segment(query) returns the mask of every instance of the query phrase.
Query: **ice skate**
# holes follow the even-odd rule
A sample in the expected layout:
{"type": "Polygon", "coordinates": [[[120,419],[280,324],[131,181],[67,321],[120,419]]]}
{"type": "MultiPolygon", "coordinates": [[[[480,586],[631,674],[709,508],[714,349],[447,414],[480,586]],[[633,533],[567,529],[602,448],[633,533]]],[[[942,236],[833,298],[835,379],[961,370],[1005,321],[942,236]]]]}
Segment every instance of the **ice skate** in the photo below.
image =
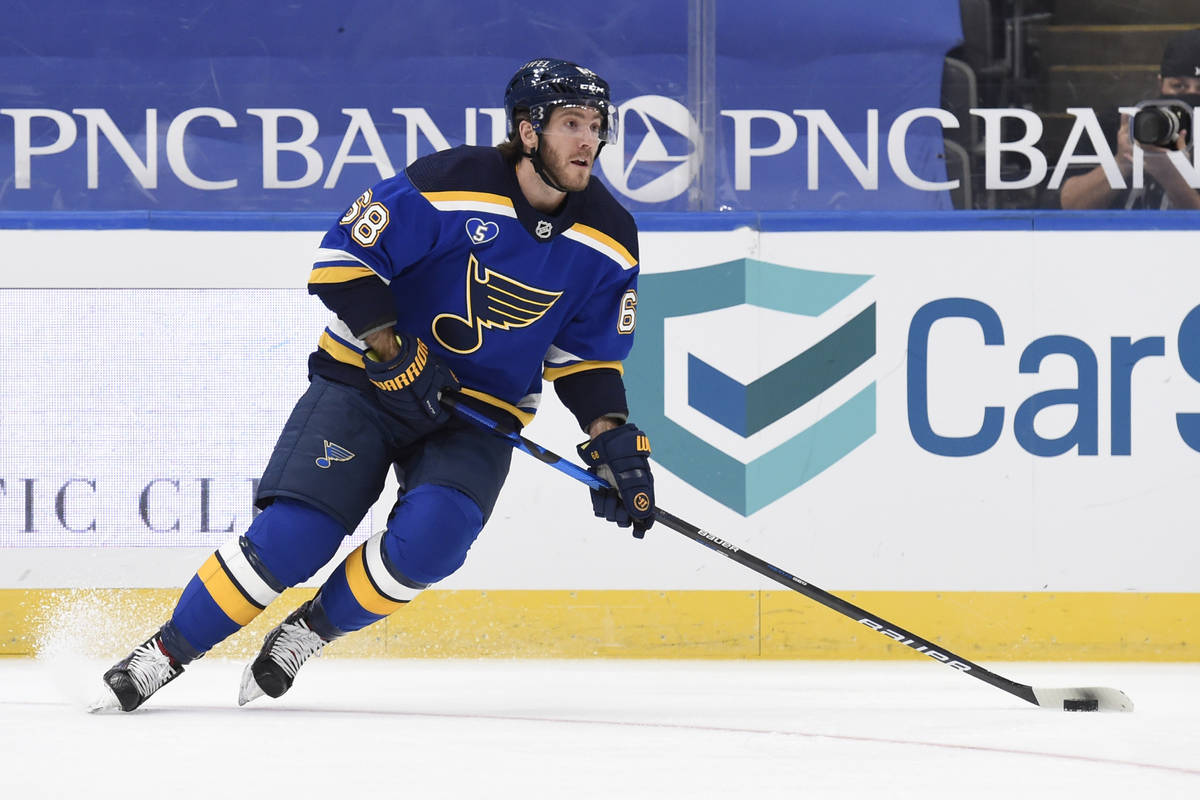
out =
{"type": "Polygon", "coordinates": [[[277,698],[291,689],[297,670],[312,656],[319,654],[327,642],[310,629],[306,620],[311,604],[309,600],[289,615],[282,623],[267,634],[259,654],[244,670],[238,700],[239,707],[264,695],[277,698]]]}
{"type": "Polygon", "coordinates": [[[159,689],[183,672],[184,668],[167,653],[158,634],[156,634],[103,674],[105,693],[90,705],[89,710],[94,712],[120,709],[126,712],[135,710],[159,689]]]}

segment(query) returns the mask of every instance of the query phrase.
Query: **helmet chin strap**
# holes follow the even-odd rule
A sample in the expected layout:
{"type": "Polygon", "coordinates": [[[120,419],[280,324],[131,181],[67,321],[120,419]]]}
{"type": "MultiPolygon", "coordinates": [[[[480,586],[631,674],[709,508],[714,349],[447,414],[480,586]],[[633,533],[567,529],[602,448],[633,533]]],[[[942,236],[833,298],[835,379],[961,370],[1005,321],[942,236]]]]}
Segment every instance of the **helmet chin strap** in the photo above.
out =
{"type": "Polygon", "coordinates": [[[558,184],[550,175],[546,169],[540,153],[541,135],[539,132],[538,137],[538,147],[533,148],[529,152],[525,154],[530,160],[536,173],[546,185],[557,191],[566,193],[572,191],[558,184]]]}

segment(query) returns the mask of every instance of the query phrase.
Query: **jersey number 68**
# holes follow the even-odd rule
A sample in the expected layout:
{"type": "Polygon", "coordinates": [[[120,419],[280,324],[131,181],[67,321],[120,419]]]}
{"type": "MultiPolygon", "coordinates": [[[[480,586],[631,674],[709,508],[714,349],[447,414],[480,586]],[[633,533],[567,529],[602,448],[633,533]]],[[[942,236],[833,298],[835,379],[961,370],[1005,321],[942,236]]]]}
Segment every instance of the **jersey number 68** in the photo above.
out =
{"type": "Polygon", "coordinates": [[[339,221],[343,225],[351,225],[351,236],[361,247],[370,247],[374,245],[391,220],[387,207],[379,202],[371,202],[372,194],[369,188],[356,200],[339,221]]]}

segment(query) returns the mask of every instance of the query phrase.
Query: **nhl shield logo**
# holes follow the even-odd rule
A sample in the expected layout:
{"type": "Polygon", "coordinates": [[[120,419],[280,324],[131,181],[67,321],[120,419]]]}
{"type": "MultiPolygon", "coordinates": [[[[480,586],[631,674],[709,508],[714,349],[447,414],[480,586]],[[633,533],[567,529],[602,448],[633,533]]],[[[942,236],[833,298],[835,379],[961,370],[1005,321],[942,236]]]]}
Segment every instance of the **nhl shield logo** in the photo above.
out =
{"type": "Polygon", "coordinates": [[[550,237],[553,231],[553,226],[548,220],[539,220],[535,228],[535,232],[538,237],[542,239],[546,239],[550,237]]]}

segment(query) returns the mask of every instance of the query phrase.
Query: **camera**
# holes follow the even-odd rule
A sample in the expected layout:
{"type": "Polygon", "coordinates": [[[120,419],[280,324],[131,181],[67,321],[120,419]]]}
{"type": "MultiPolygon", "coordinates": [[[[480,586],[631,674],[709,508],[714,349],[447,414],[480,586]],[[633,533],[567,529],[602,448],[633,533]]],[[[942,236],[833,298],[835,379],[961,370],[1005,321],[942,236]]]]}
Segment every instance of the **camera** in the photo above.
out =
{"type": "Polygon", "coordinates": [[[1173,147],[1181,133],[1187,133],[1188,143],[1192,143],[1193,106],[1178,97],[1165,97],[1143,101],[1136,106],[1136,111],[1130,121],[1130,138],[1139,144],[1163,147],[1173,147]]]}

